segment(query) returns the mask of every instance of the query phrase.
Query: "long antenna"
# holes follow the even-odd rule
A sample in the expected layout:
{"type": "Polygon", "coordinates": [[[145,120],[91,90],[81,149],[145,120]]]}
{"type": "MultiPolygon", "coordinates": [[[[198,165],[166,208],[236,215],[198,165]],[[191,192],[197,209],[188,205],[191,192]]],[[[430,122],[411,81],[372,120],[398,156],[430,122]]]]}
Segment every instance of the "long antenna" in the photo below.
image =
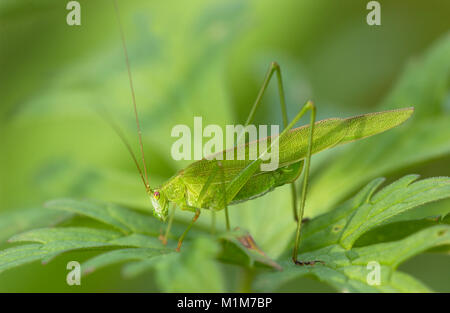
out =
{"type": "MultiPolygon", "coordinates": [[[[129,60],[127,48],[124,34],[120,18],[119,10],[117,0],[114,0],[114,5],[119,27],[122,43],[124,53],[127,67],[129,82],[131,91],[132,99],[134,110],[138,134],[140,148],[142,156],[142,160],[145,177],[144,183],[145,183],[147,190],[150,190],[149,182],[148,178],[146,165],[142,137],[142,132],[140,126],[137,110],[135,95],[129,60]]],[[[129,145],[125,140],[128,150],[129,145]]],[[[136,159],[133,154],[133,159],[136,159]]],[[[124,139],[123,135],[120,137],[124,139]]],[[[141,176],[142,176],[142,172],[140,171],[141,176]]],[[[139,170],[141,168],[138,166],[139,170]]]]}
{"type": "Polygon", "coordinates": [[[96,110],[99,115],[109,124],[119,137],[126,147],[132,158],[137,168],[141,178],[145,186],[148,191],[152,191],[151,190],[146,181],[138,161],[129,143],[121,129],[113,120],[108,114],[105,109],[100,112],[100,107],[96,107],[97,110],[96,110]]]}

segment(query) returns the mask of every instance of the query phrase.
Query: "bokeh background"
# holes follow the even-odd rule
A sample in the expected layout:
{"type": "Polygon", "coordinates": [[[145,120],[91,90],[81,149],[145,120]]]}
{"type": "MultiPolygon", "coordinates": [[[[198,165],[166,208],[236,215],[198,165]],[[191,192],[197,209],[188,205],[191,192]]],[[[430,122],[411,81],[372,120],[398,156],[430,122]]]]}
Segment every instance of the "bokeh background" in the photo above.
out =
{"type": "MultiPolygon", "coordinates": [[[[312,217],[329,210],[374,177],[386,176],[388,182],[408,173],[417,173],[425,177],[450,175],[450,101],[449,84],[450,62],[450,2],[439,0],[413,0],[381,1],[381,26],[367,26],[367,0],[327,0],[265,1],[259,0],[119,1],[123,29],[126,36],[152,186],[156,186],[187,165],[187,161],[174,162],[170,156],[171,139],[170,130],[176,124],[193,125],[193,116],[202,116],[205,125],[243,123],[256,96],[270,61],[276,61],[281,64],[290,118],[307,99],[313,99],[318,106],[318,118],[341,117],[399,107],[416,106],[415,116],[403,130],[394,130],[392,134],[331,150],[314,157],[311,190],[306,215],[312,217]]],[[[106,110],[123,129],[137,151],[138,147],[126,68],[113,3],[109,0],[81,1],[81,26],[67,26],[66,0],[1,0],[0,9],[0,213],[40,206],[49,199],[67,197],[101,199],[148,211],[150,205],[132,161],[116,135],[98,113],[98,108],[106,110]]],[[[119,265],[105,269],[86,277],[80,287],[70,287],[65,284],[66,264],[69,259],[87,259],[87,253],[73,253],[68,256],[61,256],[45,266],[37,263],[15,269],[0,275],[0,291],[160,291],[152,272],[133,281],[121,278],[119,265]]],[[[264,198],[229,209],[233,224],[247,227],[269,255],[276,256],[285,248],[283,244],[293,231],[288,190],[282,187],[264,198]]],[[[449,256],[428,253],[415,257],[401,266],[402,271],[409,272],[436,291],[450,291],[450,282],[448,278],[449,256]]],[[[257,115],[257,123],[281,123],[275,83],[271,85],[261,110],[257,115]]],[[[334,291],[326,285],[309,278],[303,278],[284,287],[282,291],[334,291]]],[[[405,219],[449,212],[450,202],[442,201],[418,209],[399,219],[405,219]]],[[[222,269],[235,279],[228,286],[230,292],[240,275],[239,269],[224,265],[222,269]]],[[[210,222],[206,214],[200,224],[210,222]]]]}

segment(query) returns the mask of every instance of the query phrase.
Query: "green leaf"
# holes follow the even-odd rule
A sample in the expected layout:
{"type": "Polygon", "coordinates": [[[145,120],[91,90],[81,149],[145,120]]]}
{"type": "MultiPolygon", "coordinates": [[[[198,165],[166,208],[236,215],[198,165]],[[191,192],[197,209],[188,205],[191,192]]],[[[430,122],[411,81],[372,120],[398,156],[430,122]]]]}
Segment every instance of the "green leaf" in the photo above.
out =
{"type": "Polygon", "coordinates": [[[432,247],[438,246],[450,243],[450,225],[438,225],[420,231],[404,239],[397,241],[356,248],[347,254],[352,260],[352,264],[363,265],[372,260],[376,260],[381,264],[392,266],[394,268],[407,259],[415,255],[432,247]]]}
{"type": "Polygon", "coordinates": [[[109,225],[121,231],[126,234],[133,233],[140,233],[154,235],[159,235],[160,229],[160,223],[155,218],[109,203],[105,203],[82,201],[67,199],[60,199],[47,202],[46,205],[49,208],[67,211],[88,217],[109,225]]]}
{"type": "Polygon", "coordinates": [[[43,259],[46,257],[54,255],[55,252],[50,249],[42,249],[42,245],[38,244],[29,244],[27,245],[22,245],[10,248],[0,251],[0,273],[4,271],[24,264],[43,259]]]}
{"type": "Polygon", "coordinates": [[[72,250],[87,249],[91,250],[116,249],[101,253],[82,264],[83,274],[120,262],[135,262],[124,268],[124,275],[129,277],[157,267],[161,290],[170,290],[180,287],[185,279],[192,280],[197,277],[198,284],[192,284],[192,291],[220,291],[224,290],[222,275],[215,260],[219,250],[218,244],[202,238],[191,243],[195,247],[195,252],[191,251],[189,240],[184,244],[181,254],[175,252],[175,242],[170,240],[166,247],[156,237],[143,234],[151,232],[154,219],[122,207],[67,199],[49,202],[48,207],[80,214],[105,223],[120,231],[82,227],[38,228],[15,235],[9,241],[14,243],[29,242],[38,243],[18,246],[1,251],[0,258],[0,272],[15,267],[38,260],[45,262],[64,252],[72,250]],[[175,263],[171,263],[171,268],[164,265],[173,258],[178,270],[176,277],[172,278],[172,267],[175,263]],[[178,287],[169,287],[169,281],[178,281],[178,287]],[[198,267],[197,274],[193,274],[193,267],[198,267]],[[208,269],[210,274],[206,274],[202,269],[208,269]]]}
{"type": "Polygon", "coordinates": [[[357,240],[352,247],[359,247],[368,245],[376,243],[393,241],[402,239],[420,230],[433,226],[441,224],[450,224],[450,221],[443,220],[439,217],[435,217],[431,218],[427,218],[418,220],[401,221],[397,222],[391,222],[385,225],[380,226],[373,229],[365,233],[360,237],[357,240]]]}
{"type": "Polygon", "coordinates": [[[433,201],[450,197],[450,179],[445,177],[441,178],[434,178],[426,179],[413,183],[419,177],[414,175],[408,175],[384,188],[358,209],[347,224],[341,236],[340,241],[341,245],[347,249],[351,248],[356,239],[369,230],[381,224],[394,216],[414,207],[433,201]]]}
{"type": "Polygon", "coordinates": [[[55,242],[63,242],[67,241],[78,242],[106,244],[110,241],[122,235],[120,233],[113,231],[81,227],[68,227],[64,228],[44,228],[32,230],[14,236],[8,241],[13,242],[36,242],[44,244],[55,242]]]}
{"type": "Polygon", "coordinates": [[[346,249],[350,249],[355,241],[363,234],[377,226],[381,226],[395,216],[401,213],[423,204],[441,199],[450,197],[450,179],[445,177],[431,178],[413,182],[419,177],[416,175],[408,175],[385,187],[377,193],[373,195],[377,188],[382,183],[383,179],[375,179],[364,188],[354,197],[347,201],[337,208],[314,219],[307,223],[304,228],[301,248],[307,251],[320,248],[333,243],[338,243],[346,249]]]}
{"type": "Polygon", "coordinates": [[[168,241],[167,245],[163,246],[161,241],[157,238],[139,234],[131,234],[129,235],[112,240],[111,243],[116,244],[121,246],[125,246],[145,248],[156,248],[154,249],[169,248],[175,251],[176,245],[174,241],[168,241]]]}
{"type": "MultiPolygon", "coordinates": [[[[175,252],[175,241],[170,240],[167,246],[162,245],[151,227],[155,228],[154,219],[146,215],[113,205],[71,200],[56,200],[47,205],[52,208],[79,214],[110,225],[109,230],[92,227],[50,227],[33,229],[13,236],[9,241],[13,243],[29,243],[0,251],[0,272],[27,263],[39,260],[47,262],[61,253],[73,250],[99,250],[99,254],[82,264],[83,274],[114,264],[124,263],[123,274],[127,277],[134,277],[150,270],[154,272],[159,288],[163,291],[175,292],[180,291],[200,292],[211,291],[220,292],[225,290],[225,281],[218,260],[248,267],[263,265],[283,272],[262,274],[254,286],[259,289],[276,288],[287,281],[306,274],[311,274],[339,289],[351,291],[423,291],[428,289],[409,275],[395,271],[396,267],[406,259],[425,250],[449,245],[449,227],[447,218],[438,219],[431,223],[418,222],[410,225],[409,229],[380,239],[376,232],[390,226],[389,221],[396,215],[428,202],[450,197],[450,179],[443,177],[431,178],[417,181],[418,175],[408,175],[376,192],[384,179],[375,179],[351,199],[332,211],[307,222],[303,228],[300,261],[324,261],[325,265],[319,263],[312,267],[307,266],[301,267],[292,265],[284,254],[276,263],[258,246],[248,231],[238,230],[224,233],[215,238],[198,231],[185,242],[180,254],[175,252]],[[365,281],[367,274],[367,262],[378,261],[382,271],[382,285],[369,287],[365,281]],[[362,238],[355,247],[358,238],[362,238]]],[[[284,247],[279,238],[275,238],[274,244],[284,247]]],[[[268,230],[255,220],[261,231],[268,230]]]]}
{"type": "Polygon", "coordinates": [[[368,184],[357,194],[352,198],[345,202],[334,210],[317,217],[307,222],[304,226],[302,232],[301,250],[305,251],[319,249],[338,242],[343,231],[353,215],[357,211],[359,207],[364,205],[382,183],[384,179],[380,178],[374,180],[368,184]]]}
{"type": "Polygon", "coordinates": [[[36,242],[39,244],[32,244],[22,245],[0,251],[0,272],[24,264],[38,260],[48,260],[58,254],[72,250],[108,247],[115,246],[107,241],[120,237],[121,234],[116,232],[104,230],[100,230],[89,228],[44,228],[28,231],[24,233],[13,236],[10,240],[12,242],[36,242]]]}
{"type": "Polygon", "coordinates": [[[172,244],[169,248],[162,245],[160,241],[156,238],[138,234],[133,234],[128,236],[124,236],[119,232],[80,227],[68,227],[64,228],[45,228],[33,230],[13,236],[9,242],[36,242],[41,244],[36,244],[19,246],[4,250],[0,260],[0,271],[1,271],[33,261],[50,259],[56,255],[70,250],[98,248],[107,247],[112,248],[120,246],[123,247],[138,247],[110,251],[103,253],[83,264],[83,272],[91,272],[95,269],[115,263],[125,259],[125,255],[128,260],[141,260],[146,259],[151,256],[157,256],[169,253],[175,253],[172,244]]]}
{"type": "Polygon", "coordinates": [[[99,255],[93,258],[82,264],[83,274],[91,273],[99,268],[102,268],[110,265],[119,263],[123,262],[138,261],[147,261],[151,259],[160,257],[160,256],[172,253],[176,253],[174,250],[149,248],[131,248],[127,249],[120,249],[107,252],[99,255]]]}
{"type": "Polygon", "coordinates": [[[224,278],[216,258],[219,252],[220,248],[218,244],[205,237],[196,238],[189,246],[184,246],[180,253],[169,253],[150,258],[140,261],[130,263],[124,266],[123,272],[126,277],[135,277],[149,270],[155,270],[156,279],[163,292],[225,292],[225,287],[224,278]]]}
{"type": "Polygon", "coordinates": [[[159,262],[155,264],[156,274],[156,278],[160,287],[166,292],[225,292],[224,278],[218,263],[215,259],[220,249],[218,243],[214,242],[207,238],[202,237],[193,241],[191,245],[187,249],[183,249],[180,253],[169,255],[172,257],[166,257],[163,262],[159,262]]]}
{"type": "Polygon", "coordinates": [[[1,214],[0,221],[0,242],[8,238],[12,235],[29,229],[40,227],[54,226],[72,217],[74,215],[66,212],[61,212],[44,208],[31,208],[17,211],[8,212],[1,214]]]}
{"type": "Polygon", "coordinates": [[[417,181],[418,175],[408,175],[375,192],[384,179],[375,179],[353,197],[334,210],[313,219],[304,224],[298,260],[303,261],[322,261],[313,266],[297,266],[288,260],[288,251],[278,261],[284,268],[283,273],[266,273],[258,277],[254,287],[260,290],[273,290],[285,283],[303,275],[310,274],[340,290],[369,292],[373,291],[394,292],[419,292],[428,290],[425,286],[406,274],[395,271],[401,262],[419,253],[434,247],[448,246],[450,239],[450,225],[446,224],[446,219],[439,220],[442,224],[431,223],[411,225],[411,229],[405,233],[388,234],[382,239],[374,232],[385,227],[390,227],[389,220],[396,215],[428,202],[450,197],[450,179],[445,177],[431,178],[417,181]],[[381,285],[369,285],[366,280],[369,271],[366,266],[373,261],[381,265],[381,285]],[[362,239],[358,246],[354,246],[355,241],[361,237],[362,239]],[[368,234],[366,238],[360,236],[368,234]]]}
{"type": "MultiPolygon", "coordinates": [[[[147,259],[135,262],[131,262],[124,265],[122,272],[125,278],[135,278],[142,274],[155,269],[157,263],[175,262],[172,260],[177,260],[178,258],[177,254],[173,253],[172,254],[166,253],[168,254],[163,254],[147,259]]],[[[205,261],[211,261],[205,259],[205,261]]],[[[189,289],[189,286],[186,287],[189,289]]]]}
{"type": "Polygon", "coordinates": [[[359,292],[421,292],[430,291],[427,287],[409,275],[395,270],[398,264],[414,255],[433,247],[450,243],[450,225],[439,225],[421,231],[402,240],[356,248],[349,251],[336,244],[315,251],[299,254],[299,260],[306,261],[320,260],[325,262],[325,265],[305,266],[301,267],[289,262],[283,262],[284,271],[280,273],[268,273],[260,275],[256,280],[254,287],[258,290],[268,291],[276,289],[287,282],[308,274],[312,275],[342,291],[359,292]],[[369,262],[378,262],[380,269],[380,285],[368,285],[367,278],[371,270],[367,268],[369,262]]]}

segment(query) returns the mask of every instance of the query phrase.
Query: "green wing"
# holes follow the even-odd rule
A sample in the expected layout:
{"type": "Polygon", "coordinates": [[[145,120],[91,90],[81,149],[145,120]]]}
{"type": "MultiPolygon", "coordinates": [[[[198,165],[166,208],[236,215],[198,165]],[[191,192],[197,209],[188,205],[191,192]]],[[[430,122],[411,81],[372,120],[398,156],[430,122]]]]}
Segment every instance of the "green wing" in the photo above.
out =
{"type": "MultiPolygon", "coordinates": [[[[400,109],[366,114],[348,118],[332,118],[316,122],[314,132],[312,154],[317,153],[326,149],[375,135],[383,132],[399,125],[408,119],[412,114],[414,110],[413,108],[400,109]]],[[[279,141],[279,168],[298,162],[304,159],[306,155],[309,130],[309,124],[301,127],[293,129],[283,138],[279,141]]],[[[255,142],[252,142],[245,145],[245,160],[225,160],[227,150],[217,153],[215,156],[222,154],[223,159],[222,163],[225,171],[224,183],[229,181],[252,161],[247,158],[251,153],[256,151],[261,145],[268,147],[273,137],[267,137],[255,142]]],[[[203,159],[193,163],[179,173],[187,184],[201,184],[203,180],[207,179],[215,166],[215,162],[207,159],[203,159]]],[[[221,178],[218,174],[213,183],[221,183],[221,178]]],[[[234,150],[236,159],[238,146],[229,150],[234,150]]]]}
{"type": "MultiPolygon", "coordinates": [[[[332,147],[368,137],[388,130],[406,121],[413,114],[414,108],[408,108],[361,115],[345,119],[339,118],[333,118],[315,122],[312,153],[316,153],[332,147]]],[[[276,187],[294,180],[298,177],[303,166],[303,161],[306,156],[309,131],[309,124],[292,130],[285,135],[279,142],[279,168],[271,172],[257,171],[236,197],[233,202],[244,201],[263,194],[276,187]]],[[[226,151],[233,151],[236,159],[238,147],[223,151],[216,154],[214,156],[222,155],[223,174],[212,176],[205,201],[215,207],[212,203],[216,197],[216,193],[221,191],[225,185],[229,182],[252,161],[248,157],[253,152],[262,151],[269,146],[274,137],[268,137],[241,146],[245,151],[245,160],[226,160],[226,151]]],[[[170,188],[173,179],[179,181],[173,185],[180,185],[179,179],[187,189],[181,193],[186,194],[190,202],[194,203],[208,180],[217,167],[217,161],[211,158],[194,162],[185,169],[181,171],[165,184],[165,188],[170,188]]]]}
{"type": "MultiPolygon", "coordinates": [[[[327,149],[368,137],[381,133],[399,125],[408,119],[413,114],[414,108],[401,109],[367,114],[343,119],[329,119],[318,121],[315,125],[314,132],[312,153],[314,154],[327,149]]],[[[309,125],[294,129],[281,141],[279,146],[280,160],[280,168],[303,159],[306,157],[309,129],[309,125]]]]}

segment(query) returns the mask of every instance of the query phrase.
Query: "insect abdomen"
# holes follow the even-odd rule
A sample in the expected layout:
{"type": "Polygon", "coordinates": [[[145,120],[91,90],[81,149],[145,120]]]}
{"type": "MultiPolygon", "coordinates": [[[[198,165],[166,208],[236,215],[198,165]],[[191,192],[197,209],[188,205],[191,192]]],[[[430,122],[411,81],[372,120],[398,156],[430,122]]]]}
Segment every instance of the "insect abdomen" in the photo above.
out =
{"type": "Polygon", "coordinates": [[[275,188],[294,181],[298,178],[302,171],[303,167],[303,161],[301,161],[290,165],[270,172],[262,172],[257,175],[253,176],[244,186],[239,192],[230,204],[234,204],[242,202],[256,198],[262,196],[267,193],[271,191],[275,188]]]}

